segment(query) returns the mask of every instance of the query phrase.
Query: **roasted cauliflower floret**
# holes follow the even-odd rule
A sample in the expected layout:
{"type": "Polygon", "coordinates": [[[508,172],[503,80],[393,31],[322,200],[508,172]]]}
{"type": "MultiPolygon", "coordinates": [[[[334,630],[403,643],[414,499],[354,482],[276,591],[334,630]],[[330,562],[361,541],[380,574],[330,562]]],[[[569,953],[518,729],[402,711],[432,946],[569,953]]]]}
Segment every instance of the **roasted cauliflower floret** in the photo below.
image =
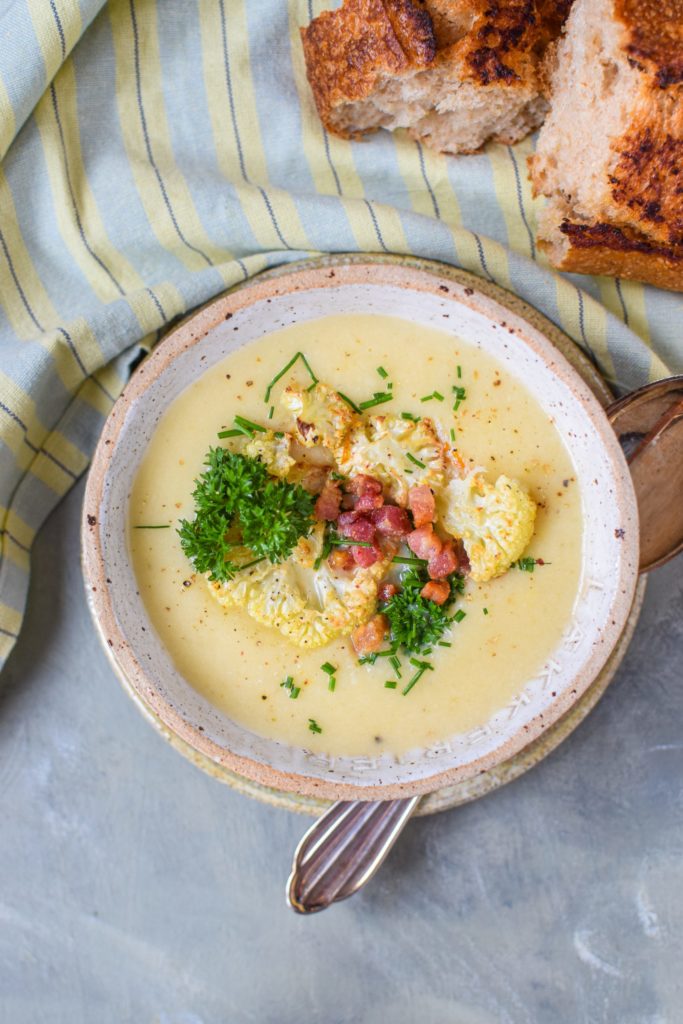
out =
{"type": "Polygon", "coordinates": [[[315,571],[313,565],[322,545],[323,524],[310,537],[302,539],[290,558],[277,565],[264,562],[243,571],[226,583],[209,583],[212,594],[225,607],[243,607],[257,622],[276,628],[294,645],[310,650],[323,646],[338,637],[349,635],[359,625],[367,621],[376,611],[378,586],[388,567],[391,558],[380,559],[369,568],[358,567],[350,572],[336,572],[325,562],[315,571]],[[318,608],[308,596],[298,577],[300,570],[310,570],[311,589],[317,594],[318,608]]]}
{"type": "Polygon", "coordinates": [[[502,474],[493,485],[485,479],[483,470],[476,468],[463,477],[453,477],[437,498],[437,506],[442,525],[449,534],[462,540],[470,563],[470,577],[477,582],[485,582],[504,573],[523,554],[533,535],[537,506],[526,491],[517,481],[502,474]]]}
{"type": "Polygon", "coordinates": [[[409,488],[423,483],[436,490],[444,484],[446,466],[444,447],[431,420],[425,416],[417,422],[389,415],[385,416],[372,416],[355,424],[335,454],[341,472],[351,477],[361,474],[367,474],[381,481],[391,499],[401,505],[406,506],[409,488]]]}
{"type": "Polygon", "coordinates": [[[248,441],[243,450],[245,455],[260,460],[271,475],[281,478],[286,478],[295,464],[295,460],[290,454],[290,446],[293,436],[287,433],[277,437],[273,431],[267,431],[256,434],[248,441]]]}
{"type": "Polygon", "coordinates": [[[339,446],[356,418],[354,412],[335,390],[319,381],[309,390],[292,386],[288,386],[283,393],[281,401],[285,407],[293,413],[296,419],[296,437],[306,447],[321,445],[333,451],[339,446]]]}

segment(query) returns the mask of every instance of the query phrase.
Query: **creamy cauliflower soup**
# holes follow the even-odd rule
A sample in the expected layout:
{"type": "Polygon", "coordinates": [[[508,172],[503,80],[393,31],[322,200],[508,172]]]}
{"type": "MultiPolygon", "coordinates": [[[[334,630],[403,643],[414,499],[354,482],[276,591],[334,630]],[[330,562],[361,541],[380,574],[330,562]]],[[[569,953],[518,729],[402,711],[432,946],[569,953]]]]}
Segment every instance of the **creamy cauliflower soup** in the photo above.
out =
{"type": "Polygon", "coordinates": [[[233,720],[261,735],[331,755],[400,754],[479,727],[524,688],[557,644],[571,616],[580,581],[582,533],[581,503],[571,458],[551,420],[519,380],[479,349],[438,331],[377,315],[347,315],[315,320],[276,331],[235,351],[183,391],[160,420],[136,476],[130,500],[129,543],[140,592],[152,622],[186,681],[233,720]]]}

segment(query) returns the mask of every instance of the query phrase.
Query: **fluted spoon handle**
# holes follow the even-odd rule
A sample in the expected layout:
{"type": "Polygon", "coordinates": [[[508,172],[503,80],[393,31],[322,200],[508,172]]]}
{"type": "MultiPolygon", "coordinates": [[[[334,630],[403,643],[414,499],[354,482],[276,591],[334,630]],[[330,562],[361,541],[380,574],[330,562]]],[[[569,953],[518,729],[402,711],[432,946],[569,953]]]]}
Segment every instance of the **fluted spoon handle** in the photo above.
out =
{"type": "Polygon", "coordinates": [[[375,873],[386,857],[419,801],[419,796],[406,799],[376,802],[342,801],[336,803],[307,830],[295,851],[292,870],[287,886],[287,899],[290,906],[299,913],[312,913],[323,909],[333,902],[347,898],[364,885],[375,873]]]}

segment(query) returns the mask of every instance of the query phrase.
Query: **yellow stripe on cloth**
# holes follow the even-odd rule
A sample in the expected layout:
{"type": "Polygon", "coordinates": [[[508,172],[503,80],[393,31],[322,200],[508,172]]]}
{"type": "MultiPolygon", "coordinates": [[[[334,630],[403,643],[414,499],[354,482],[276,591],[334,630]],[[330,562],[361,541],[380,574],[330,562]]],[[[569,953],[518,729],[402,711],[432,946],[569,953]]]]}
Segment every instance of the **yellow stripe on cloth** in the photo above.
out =
{"type": "Polygon", "coordinates": [[[140,199],[147,215],[150,225],[161,245],[174,254],[189,270],[198,272],[214,265],[227,284],[234,283],[234,271],[226,273],[221,264],[232,259],[231,253],[215,245],[205,232],[193,204],[189,189],[174,160],[165,111],[156,20],[156,5],[148,0],[112,0],[108,8],[111,23],[116,60],[116,93],[122,136],[140,199]]]}
{"type": "Polygon", "coordinates": [[[4,157],[16,133],[16,121],[14,111],[6,88],[1,78],[0,80],[0,160],[4,157]]]}
{"type": "Polygon", "coordinates": [[[218,162],[225,177],[235,185],[256,239],[266,249],[311,249],[292,196],[281,189],[270,187],[266,160],[259,129],[259,119],[251,73],[245,4],[239,0],[230,0],[228,29],[225,0],[216,3],[200,5],[199,13],[203,44],[204,72],[207,98],[218,162]],[[239,97],[235,97],[234,80],[239,81],[239,97]]]}

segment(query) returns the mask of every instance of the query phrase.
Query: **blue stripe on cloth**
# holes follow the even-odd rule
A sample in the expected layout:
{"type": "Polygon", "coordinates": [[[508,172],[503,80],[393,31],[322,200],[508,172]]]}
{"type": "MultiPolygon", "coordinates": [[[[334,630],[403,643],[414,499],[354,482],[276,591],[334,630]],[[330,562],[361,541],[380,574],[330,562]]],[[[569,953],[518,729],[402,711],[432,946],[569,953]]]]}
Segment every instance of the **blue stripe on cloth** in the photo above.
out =
{"type": "MultiPolygon", "coordinates": [[[[241,134],[237,117],[228,43],[228,31],[224,0],[219,0],[219,6],[221,22],[221,37],[227,94],[229,105],[232,125],[237,149],[242,177],[245,183],[251,183],[246,164],[241,134]]],[[[288,250],[292,248],[283,236],[280,226],[275,216],[272,206],[264,189],[260,184],[255,183],[267,210],[274,229],[284,248],[288,250]]]]}
{"type": "MultiPolygon", "coordinates": [[[[164,103],[167,114],[167,124],[175,161],[184,178],[203,228],[215,245],[233,253],[246,280],[248,272],[240,256],[260,249],[241,204],[234,184],[225,178],[218,163],[204,78],[195,64],[181,58],[186,50],[179,46],[177,21],[170,17],[158,19],[158,34],[164,103]],[[235,239],[242,243],[235,248],[235,239]],[[220,202],[216,203],[216,195],[220,195],[220,202]]],[[[182,23],[184,45],[196,52],[201,52],[201,36],[197,11],[182,23]]],[[[226,103],[225,110],[225,133],[230,134],[230,114],[226,103]]]]}
{"type": "Polygon", "coordinates": [[[135,4],[135,0],[129,0],[129,4],[134,40],[134,60],[136,93],[138,108],[145,144],[147,156],[158,184],[165,205],[177,234],[182,243],[190,250],[194,252],[204,259],[208,266],[213,266],[212,260],[202,249],[196,246],[187,239],[178,222],[162,176],[154,157],[142,93],[141,82],[141,68],[140,47],[135,4]]]}
{"type": "Polygon", "coordinates": [[[59,108],[59,103],[54,83],[49,90],[52,107],[57,125],[65,177],[73,214],[82,242],[90,256],[105,273],[120,294],[124,295],[124,289],[104,261],[93,249],[85,233],[72,181],[67,151],[59,108]]]}

